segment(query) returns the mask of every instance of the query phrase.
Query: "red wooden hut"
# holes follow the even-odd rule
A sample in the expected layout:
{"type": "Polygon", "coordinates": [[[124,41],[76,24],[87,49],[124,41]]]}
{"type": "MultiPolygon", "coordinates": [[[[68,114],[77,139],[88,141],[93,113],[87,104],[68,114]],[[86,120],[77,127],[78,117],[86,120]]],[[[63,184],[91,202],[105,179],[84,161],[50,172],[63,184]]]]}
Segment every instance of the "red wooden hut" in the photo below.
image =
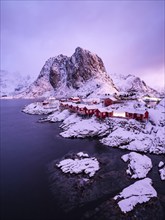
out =
{"type": "Polygon", "coordinates": [[[98,118],[103,119],[107,117],[107,113],[106,109],[102,108],[98,109],[96,109],[95,112],[95,116],[98,118]]]}
{"type": "Polygon", "coordinates": [[[84,105],[78,105],[78,106],[77,110],[78,114],[82,115],[86,115],[86,113],[87,107],[84,105]]]}

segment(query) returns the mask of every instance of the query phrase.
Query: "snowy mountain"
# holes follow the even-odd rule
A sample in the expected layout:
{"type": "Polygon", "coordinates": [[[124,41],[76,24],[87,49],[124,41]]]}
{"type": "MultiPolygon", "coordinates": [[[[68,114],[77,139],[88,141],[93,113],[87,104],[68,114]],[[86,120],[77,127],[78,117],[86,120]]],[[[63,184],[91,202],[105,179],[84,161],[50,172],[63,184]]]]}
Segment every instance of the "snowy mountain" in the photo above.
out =
{"type": "Polygon", "coordinates": [[[19,73],[10,73],[4,70],[0,70],[0,96],[3,97],[8,96],[12,96],[22,92],[26,90],[32,82],[33,81],[31,77],[29,75],[25,76],[23,76],[19,73]]]}
{"type": "Polygon", "coordinates": [[[147,94],[152,96],[153,95],[159,95],[159,93],[155,90],[151,88],[142,80],[138,77],[130,74],[129,75],[115,74],[111,74],[111,76],[115,85],[119,92],[127,92],[125,93],[134,92],[140,94],[147,94]]]}
{"type": "Polygon", "coordinates": [[[129,93],[134,92],[136,97],[147,94],[153,96],[160,94],[155,90],[146,85],[144,81],[143,81],[138,77],[131,75],[123,76],[125,75],[111,74],[107,73],[103,62],[100,57],[93,53],[87,50],[77,47],[74,53],[70,58],[61,54],[55,57],[49,58],[45,63],[37,79],[23,92],[15,96],[17,98],[29,98],[42,97],[55,96],[59,98],[61,97],[80,96],[89,97],[96,96],[100,94],[111,94],[120,92],[129,93]]]}
{"type": "Polygon", "coordinates": [[[96,54],[94,54],[87,50],[81,49],[83,48],[77,47],[73,56],[69,57],[63,55],[59,55],[56,57],[48,59],[42,69],[36,81],[23,93],[19,96],[26,97],[35,97],[42,96],[55,95],[58,97],[78,95],[84,96],[89,95],[94,95],[102,93],[113,93],[118,92],[114,85],[112,80],[106,72],[103,62],[96,54]]]}

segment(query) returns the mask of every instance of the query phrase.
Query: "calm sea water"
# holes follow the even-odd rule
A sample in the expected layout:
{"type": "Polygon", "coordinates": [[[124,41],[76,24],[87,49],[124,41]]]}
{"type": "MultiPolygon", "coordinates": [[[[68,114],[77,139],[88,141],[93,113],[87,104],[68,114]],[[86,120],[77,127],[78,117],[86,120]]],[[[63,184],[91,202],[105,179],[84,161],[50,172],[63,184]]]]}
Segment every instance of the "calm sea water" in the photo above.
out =
{"type": "Polygon", "coordinates": [[[24,105],[33,102],[30,100],[1,100],[1,180],[1,220],[44,220],[59,219],[59,217],[64,215],[56,206],[54,202],[53,197],[49,188],[47,165],[54,159],[60,158],[70,151],[85,151],[91,153],[99,152],[100,153],[106,151],[108,148],[101,148],[99,142],[96,140],[65,139],[59,136],[59,131],[58,124],[54,123],[37,123],[37,121],[41,116],[28,115],[21,112],[24,105]]]}
{"type": "MultiPolygon", "coordinates": [[[[98,140],[88,139],[65,139],[59,136],[59,130],[58,123],[37,123],[37,121],[41,116],[28,115],[21,112],[24,105],[33,102],[30,100],[1,100],[1,160],[1,220],[57,220],[61,217],[67,219],[64,213],[60,210],[55,202],[49,186],[47,166],[53,160],[62,157],[70,151],[75,152],[84,151],[93,154],[93,153],[100,154],[107,152],[107,153],[111,152],[119,155],[119,159],[123,152],[122,150],[110,149],[100,144],[98,140]]],[[[157,181],[157,187],[163,190],[162,186],[160,181],[157,181]]],[[[151,175],[154,179],[154,174],[152,171],[151,175]]],[[[159,178],[157,174],[156,178],[159,178]]]]}

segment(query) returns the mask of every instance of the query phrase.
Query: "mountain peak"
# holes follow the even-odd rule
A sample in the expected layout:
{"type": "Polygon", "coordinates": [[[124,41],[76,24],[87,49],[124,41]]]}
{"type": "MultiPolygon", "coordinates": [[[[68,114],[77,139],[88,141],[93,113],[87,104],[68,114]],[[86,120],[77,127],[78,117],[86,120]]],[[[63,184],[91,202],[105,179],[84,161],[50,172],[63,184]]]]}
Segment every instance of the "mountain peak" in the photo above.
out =
{"type": "Polygon", "coordinates": [[[117,91],[111,79],[106,72],[104,64],[101,58],[95,54],[91,52],[80,47],[76,47],[74,54],[70,57],[65,56],[61,54],[55,57],[48,59],[42,69],[36,81],[31,85],[27,91],[27,94],[21,94],[27,96],[32,96],[36,97],[41,96],[46,93],[48,96],[48,92],[57,96],[76,95],[82,95],[86,96],[87,94],[91,94],[99,90],[102,91],[108,90],[108,93],[113,93],[117,91]]]}

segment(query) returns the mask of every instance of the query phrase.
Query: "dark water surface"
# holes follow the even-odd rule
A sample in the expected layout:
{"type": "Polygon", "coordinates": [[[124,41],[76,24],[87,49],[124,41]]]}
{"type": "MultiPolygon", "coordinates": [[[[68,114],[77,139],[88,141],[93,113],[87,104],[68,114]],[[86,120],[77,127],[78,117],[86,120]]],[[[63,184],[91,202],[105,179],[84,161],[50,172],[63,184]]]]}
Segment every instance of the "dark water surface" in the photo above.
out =
{"type": "MultiPolygon", "coordinates": [[[[60,158],[71,151],[75,152],[84,151],[92,154],[113,153],[119,157],[124,154],[124,151],[116,149],[110,149],[100,144],[98,140],[90,139],[65,139],[59,136],[59,130],[58,123],[37,123],[37,120],[43,116],[28,115],[21,112],[24,105],[32,102],[32,100],[1,100],[1,170],[1,220],[57,220],[63,216],[66,220],[65,214],[60,210],[55,202],[49,186],[47,166],[52,160],[60,158]]],[[[156,183],[157,187],[162,191],[163,187],[159,179],[156,183]]],[[[154,178],[154,173],[149,174],[154,178]]],[[[156,174],[158,179],[158,174],[156,174]]]]}
{"type": "Polygon", "coordinates": [[[32,102],[32,100],[1,100],[1,180],[1,220],[42,220],[60,219],[58,218],[64,214],[58,209],[54,203],[53,197],[49,188],[47,165],[54,159],[60,158],[70,151],[85,151],[91,153],[99,152],[97,153],[105,152],[108,148],[101,148],[99,142],[96,140],[65,139],[59,136],[59,131],[58,124],[54,123],[37,123],[37,121],[41,116],[28,115],[20,112],[24,105],[32,102]]]}

